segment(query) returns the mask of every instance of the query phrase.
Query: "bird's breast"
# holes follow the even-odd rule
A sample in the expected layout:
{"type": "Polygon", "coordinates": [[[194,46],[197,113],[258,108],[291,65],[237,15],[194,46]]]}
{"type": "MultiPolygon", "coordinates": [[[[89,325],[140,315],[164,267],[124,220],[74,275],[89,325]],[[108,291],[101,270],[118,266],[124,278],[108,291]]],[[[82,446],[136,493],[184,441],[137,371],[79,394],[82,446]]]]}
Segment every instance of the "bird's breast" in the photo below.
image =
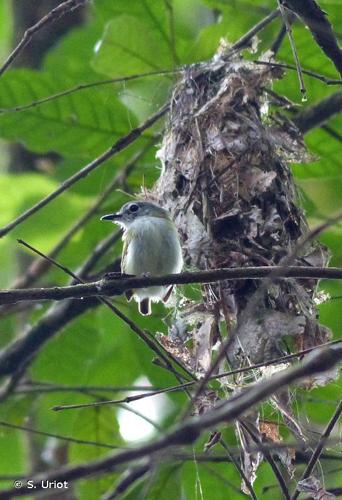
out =
{"type": "Polygon", "coordinates": [[[159,218],[140,217],[134,222],[126,232],[125,236],[126,242],[126,250],[125,263],[123,271],[129,274],[141,274],[148,273],[152,275],[160,275],[180,272],[182,267],[182,254],[177,231],[174,225],[171,221],[159,218]]]}

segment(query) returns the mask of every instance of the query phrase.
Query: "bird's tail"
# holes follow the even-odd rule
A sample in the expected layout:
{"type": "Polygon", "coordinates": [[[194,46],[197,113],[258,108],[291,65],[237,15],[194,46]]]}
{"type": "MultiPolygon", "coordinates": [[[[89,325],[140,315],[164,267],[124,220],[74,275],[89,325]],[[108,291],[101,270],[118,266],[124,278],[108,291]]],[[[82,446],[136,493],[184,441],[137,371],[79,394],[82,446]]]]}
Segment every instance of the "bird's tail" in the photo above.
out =
{"type": "Polygon", "coordinates": [[[149,298],[145,298],[139,302],[139,312],[143,315],[151,315],[151,301],[149,298]]]}

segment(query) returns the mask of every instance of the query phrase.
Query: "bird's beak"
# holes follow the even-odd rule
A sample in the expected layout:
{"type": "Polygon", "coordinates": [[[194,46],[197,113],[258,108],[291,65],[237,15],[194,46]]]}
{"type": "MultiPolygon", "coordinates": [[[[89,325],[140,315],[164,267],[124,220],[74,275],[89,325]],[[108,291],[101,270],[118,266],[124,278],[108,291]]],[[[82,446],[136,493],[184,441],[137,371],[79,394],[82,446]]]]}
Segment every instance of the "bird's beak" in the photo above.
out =
{"type": "Polygon", "coordinates": [[[115,214],[109,214],[102,216],[100,220],[110,221],[114,221],[119,220],[122,218],[122,214],[118,213],[113,213],[115,214]]]}

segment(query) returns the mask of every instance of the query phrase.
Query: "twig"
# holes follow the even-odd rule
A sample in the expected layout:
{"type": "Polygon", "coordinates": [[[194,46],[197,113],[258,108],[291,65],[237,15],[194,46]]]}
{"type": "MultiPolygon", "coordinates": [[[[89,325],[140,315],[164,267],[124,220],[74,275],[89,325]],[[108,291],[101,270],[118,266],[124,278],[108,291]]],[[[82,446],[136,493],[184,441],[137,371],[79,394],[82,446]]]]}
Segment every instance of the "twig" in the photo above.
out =
{"type": "Polygon", "coordinates": [[[240,39],[235,42],[229,50],[230,55],[233,51],[237,51],[248,46],[255,35],[267,26],[271,22],[275,19],[281,14],[279,8],[270,13],[263,19],[259,22],[244,35],[240,39]]]}
{"type": "Polygon", "coordinates": [[[325,125],[321,126],[322,131],[323,130],[335,139],[340,142],[342,142],[342,134],[341,134],[335,130],[331,127],[327,125],[325,125]]]}
{"type": "MultiPolygon", "coordinates": [[[[270,48],[270,49],[274,57],[278,52],[286,35],[287,31],[286,25],[283,21],[283,23],[279,32],[276,38],[272,44],[270,48]]],[[[295,15],[291,14],[289,15],[288,16],[288,25],[292,25],[295,19],[295,15]]]]}
{"type": "Polygon", "coordinates": [[[174,14],[173,3],[172,5],[173,0],[164,0],[165,7],[168,13],[169,27],[170,37],[169,42],[170,50],[172,55],[173,63],[173,67],[175,68],[179,63],[179,59],[177,54],[176,45],[176,38],[174,20],[174,14]]]}
{"type": "MultiPolygon", "coordinates": [[[[67,232],[49,253],[47,257],[56,258],[60,252],[70,241],[77,233],[93,216],[116,187],[122,184],[123,180],[127,178],[133,170],[138,160],[141,159],[153,142],[151,142],[132,157],[120,170],[101,194],[85,213],[73,224],[67,232]]],[[[31,285],[36,281],[49,269],[51,262],[45,258],[38,258],[33,261],[24,275],[19,277],[11,286],[11,288],[24,288],[31,285]]]]}
{"type": "Polygon", "coordinates": [[[250,493],[250,495],[253,499],[254,500],[258,500],[255,492],[253,488],[252,484],[242,468],[239,463],[239,462],[230,451],[229,447],[227,445],[221,437],[220,442],[221,446],[225,449],[230,460],[232,462],[239,473],[245,484],[250,493]]]}
{"type": "Polygon", "coordinates": [[[64,15],[78,8],[85,4],[89,0],[66,0],[52,10],[42,18],[35,24],[26,30],[21,40],[8,57],[4,64],[0,67],[0,78],[4,72],[5,72],[25,46],[29,43],[32,38],[41,28],[50,23],[54,22],[64,15]]]}
{"type": "Polygon", "coordinates": [[[290,44],[295,63],[297,73],[300,86],[300,91],[302,95],[302,100],[306,99],[306,90],[303,78],[303,74],[295,44],[293,37],[291,25],[288,20],[286,11],[282,3],[283,0],[278,0],[278,5],[283,19],[290,44]]]}
{"type": "MultiPolygon", "coordinates": [[[[95,299],[87,299],[83,300],[72,300],[52,305],[44,315],[39,319],[37,323],[30,328],[25,333],[5,347],[0,352],[0,376],[7,375],[11,375],[16,372],[19,366],[30,364],[36,354],[43,345],[61,329],[66,325],[91,308],[95,307],[100,303],[95,299]]],[[[119,236],[120,232],[114,232],[98,244],[92,254],[87,258],[78,271],[79,276],[84,277],[97,263],[102,256],[111,248],[119,236]]]]}
{"type": "MultiPolygon", "coordinates": [[[[39,474],[31,478],[37,487],[35,491],[37,494],[42,488],[42,481],[71,481],[97,474],[101,474],[115,470],[119,466],[138,459],[156,454],[171,447],[193,443],[199,436],[203,430],[210,428],[224,421],[225,425],[232,420],[237,418],[244,412],[282,388],[304,377],[333,368],[342,357],[342,349],[323,348],[296,366],[278,373],[271,378],[257,383],[239,395],[228,400],[224,406],[218,409],[213,409],[198,417],[193,417],[178,425],[166,435],[153,442],[131,450],[127,450],[81,465],[65,466],[47,473],[39,474]]],[[[0,499],[6,499],[17,496],[27,495],[27,489],[8,488],[0,491],[0,499]]]]}
{"type": "MultiPolygon", "coordinates": [[[[264,456],[268,462],[273,471],[285,499],[290,500],[290,494],[286,484],[286,482],[280,470],[274,460],[270,452],[267,448],[263,448],[262,451],[264,456]]],[[[251,437],[255,444],[263,445],[262,439],[256,428],[246,421],[241,419],[239,423],[251,437]]]]}
{"type": "Polygon", "coordinates": [[[28,427],[10,423],[11,422],[0,421],[0,427],[2,427],[24,431],[28,433],[50,437],[63,441],[79,444],[105,448],[110,449],[125,449],[125,447],[98,442],[80,439],[70,437],[52,433],[38,430],[28,427]]]}
{"type": "Polygon", "coordinates": [[[342,268],[322,268],[306,266],[283,266],[240,267],[216,269],[208,271],[186,272],[162,276],[140,277],[135,277],[119,279],[101,280],[89,283],[60,287],[5,290],[0,290],[0,304],[6,304],[24,301],[34,301],[53,300],[58,301],[73,298],[111,296],[122,295],[126,290],[143,288],[152,286],[179,285],[201,283],[212,283],[224,280],[249,279],[259,279],[268,278],[275,274],[277,278],[325,279],[342,279],[342,268]]]}
{"type": "MultiPolygon", "coordinates": [[[[130,319],[108,300],[102,297],[97,297],[97,300],[108,307],[112,312],[128,325],[133,332],[137,334],[140,339],[144,341],[147,346],[162,360],[165,365],[176,377],[180,382],[184,379],[174,368],[170,362],[169,358],[183,370],[191,378],[195,378],[183,365],[159,344],[150,332],[141,330],[139,326],[130,319]]],[[[77,283],[85,284],[84,280],[77,275],[65,266],[41,252],[23,240],[18,240],[18,242],[43,258],[47,260],[56,267],[60,269],[65,273],[72,277],[77,283]]]]}
{"type": "MultiPolygon", "coordinates": [[[[309,70],[306,70],[302,69],[302,73],[312,77],[319,80],[328,85],[342,85],[342,79],[332,79],[325,76],[309,70]]],[[[257,60],[253,60],[253,63],[259,65],[264,65],[273,67],[278,68],[293,70],[296,70],[296,67],[292,65],[283,63],[277,63],[257,60]]]]}
{"type": "MultiPolygon", "coordinates": [[[[58,411],[72,409],[87,408],[95,406],[108,405],[113,405],[123,403],[128,404],[132,402],[162,394],[174,392],[182,390],[185,388],[190,388],[201,382],[193,380],[179,385],[162,388],[133,396],[128,396],[121,399],[103,401],[92,403],[83,403],[71,405],[59,405],[52,408],[53,410],[58,411]]],[[[244,373],[275,364],[283,363],[290,360],[300,357],[322,347],[342,343],[342,339],[338,339],[333,341],[316,346],[294,353],[256,364],[220,373],[220,374],[210,376],[208,380],[216,380],[241,373],[244,373]]],[[[98,389],[95,385],[92,389],[98,389]]]]}
{"type": "Polygon", "coordinates": [[[325,13],[319,6],[315,0],[302,0],[299,2],[296,0],[286,0],[286,7],[299,16],[303,22],[310,30],[316,42],[329,59],[333,62],[336,68],[342,77],[342,51],[339,46],[331,25],[325,13]]]}
{"type": "MultiPolygon", "coordinates": [[[[252,453],[258,451],[263,450],[264,446],[271,450],[293,448],[298,450],[302,449],[303,445],[296,443],[289,442],[287,443],[281,442],[283,443],[273,443],[269,445],[266,443],[255,446],[248,446],[247,451],[252,453]]],[[[196,454],[196,460],[199,462],[204,462],[221,463],[227,461],[227,455],[214,454],[210,455],[206,454],[196,454]]],[[[184,453],[178,453],[176,452],[172,454],[172,458],[185,461],[193,461],[193,455],[184,453]]],[[[341,461],[341,457],[337,455],[327,454],[322,454],[320,458],[323,459],[330,460],[341,461]]],[[[241,446],[235,446],[230,448],[231,453],[238,456],[241,454],[241,446]]],[[[301,456],[297,463],[306,463],[302,455],[301,456]]],[[[309,447],[312,443],[308,443],[309,447]]],[[[300,453],[298,451],[298,456],[300,453]]]]}
{"type": "Polygon", "coordinates": [[[0,114],[5,113],[21,112],[55,100],[73,93],[95,87],[112,84],[123,83],[142,78],[158,76],[166,76],[184,72],[182,68],[176,68],[171,70],[164,70],[137,74],[110,79],[102,80],[85,84],[80,84],[60,92],[48,96],[31,102],[27,104],[22,105],[11,108],[0,108],[0,114]]]}
{"type": "MultiPolygon", "coordinates": [[[[305,470],[300,480],[301,481],[309,477],[311,474],[321,454],[326,442],[330,435],[342,412],[342,399],[338,405],[335,411],[326,428],[320,438],[316,448],[313,453],[305,470]]],[[[296,500],[299,494],[298,485],[291,499],[292,500],[296,500]]]]}
{"type": "Polygon", "coordinates": [[[114,490],[107,492],[103,497],[102,495],[102,500],[111,500],[117,498],[121,495],[136,481],[142,477],[149,472],[151,465],[148,463],[141,465],[137,466],[125,472],[120,479],[114,490]]]}
{"type": "Polygon", "coordinates": [[[165,114],[169,108],[169,104],[167,104],[158,111],[139,126],[127,134],[116,141],[113,145],[97,158],[88,164],[76,173],[61,183],[61,185],[54,191],[24,212],[14,220],[3,227],[0,231],[0,238],[9,233],[13,229],[42,208],[81,179],[85,177],[103,163],[110,158],[127,147],[141,136],[142,132],[149,128],[165,114]]]}
{"type": "MultiPolygon", "coordinates": [[[[18,394],[41,393],[66,392],[88,393],[89,391],[110,392],[128,392],[151,391],[159,390],[152,386],[119,386],[85,385],[64,385],[42,382],[35,382],[29,381],[31,383],[25,382],[16,388],[15,393],[18,394]]],[[[120,401],[124,403],[125,401],[120,401]]]]}

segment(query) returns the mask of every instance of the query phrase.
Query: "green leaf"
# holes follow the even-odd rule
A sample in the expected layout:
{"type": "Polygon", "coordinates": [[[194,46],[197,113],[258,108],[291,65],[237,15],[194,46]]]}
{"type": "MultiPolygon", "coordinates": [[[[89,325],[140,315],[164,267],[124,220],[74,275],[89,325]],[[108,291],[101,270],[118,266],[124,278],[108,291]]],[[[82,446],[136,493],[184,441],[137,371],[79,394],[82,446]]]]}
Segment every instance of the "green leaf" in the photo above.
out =
{"type": "MultiPolygon", "coordinates": [[[[113,95],[108,88],[102,88],[100,93],[95,89],[90,89],[67,96],[24,111],[20,113],[10,112],[0,114],[0,132],[3,138],[20,141],[30,149],[39,153],[54,151],[71,156],[76,156],[85,158],[102,152],[137,124],[135,119],[129,115],[124,107],[113,95]]],[[[15,70],[4,75],[0,81],[0,108],[11,108],[30,103],[44,96],[54,94],[68,88],[68,80],[66,76],[57,78],[55,75],[31,70],[15,70]]]]}
{"type": "Polygon", "coordinates": [[[96,49],[97,53],[92,66],[98,71],[114,78],[125,75],[170,69],[172,66],[172,61],[170,57],[170,47],[162,29],[150,30],[150,23],[145,22],[134,17],[125,14],[117,17],[108,23],[103,36],[96,49]]]}

